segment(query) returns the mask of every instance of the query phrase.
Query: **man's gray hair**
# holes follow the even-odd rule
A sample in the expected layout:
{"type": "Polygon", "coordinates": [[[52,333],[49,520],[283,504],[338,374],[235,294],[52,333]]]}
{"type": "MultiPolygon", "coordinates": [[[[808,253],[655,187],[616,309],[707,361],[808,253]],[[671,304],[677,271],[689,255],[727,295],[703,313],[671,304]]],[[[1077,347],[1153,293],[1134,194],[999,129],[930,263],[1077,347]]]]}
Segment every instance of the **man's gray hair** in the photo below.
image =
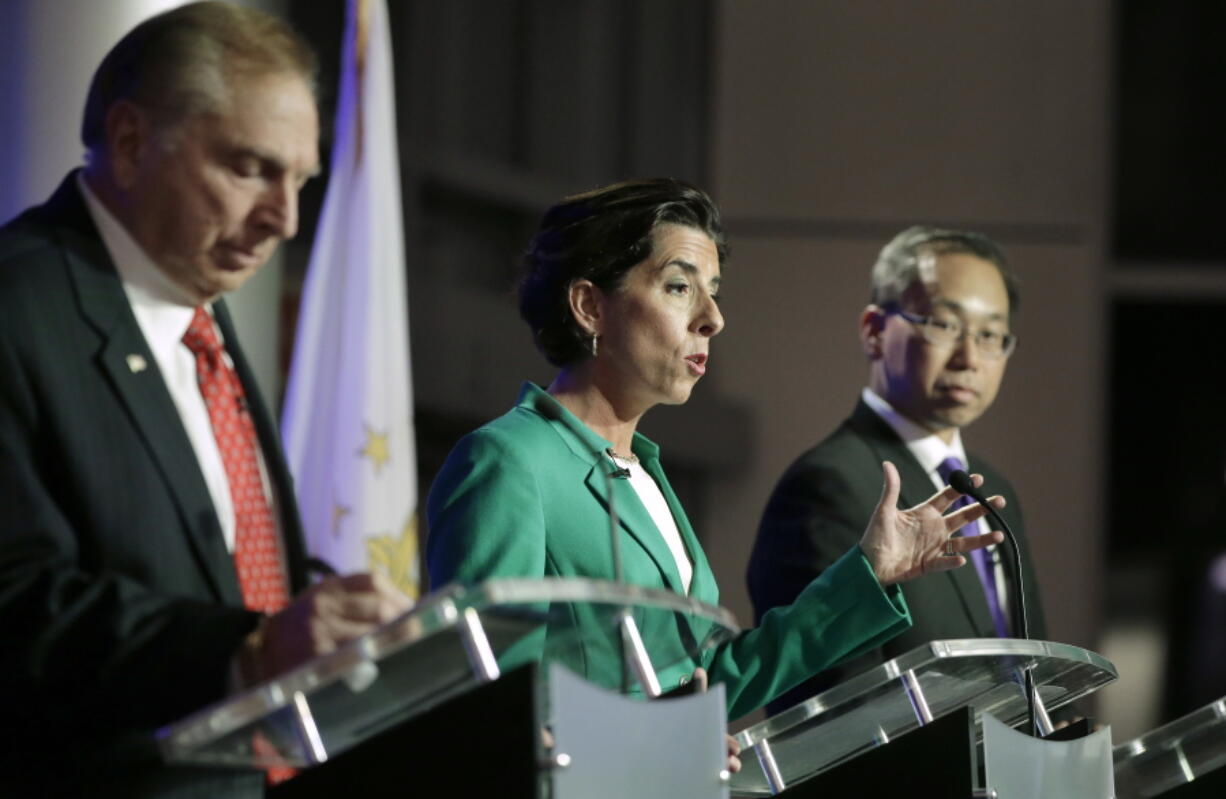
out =
{"type": "Polygon", "coordinates": [[[1005,285],[1011,315],[1018,311],[1020,303],[1020,291],[1019,282],[1000,247],[985,234],[926,226],[913,226],[896,235],[881,251],[872,269],[870,302],[886,308],[899,306],[907,288],[924,278],[922,271],[936,256],[955,253],[972,255],[993,264],[1000,273],[1005,285]]]}
{"type": "Polygon", "coordinates": [[[94,74],[86,100],[81,133],[83,143],[91,151],[106,147],[106,117],[114,103],[125,99],[150,112],[159,128],[169,128],[193,115],[220,111],[228,100],[228,81],[235,76],[285,72],[300,75],[312,93],[316,95],[317,59],[310,45],[284,21],[259,10],[222,2],[194,2],[152,17],[133,28],[110,50],[94,74]]]}

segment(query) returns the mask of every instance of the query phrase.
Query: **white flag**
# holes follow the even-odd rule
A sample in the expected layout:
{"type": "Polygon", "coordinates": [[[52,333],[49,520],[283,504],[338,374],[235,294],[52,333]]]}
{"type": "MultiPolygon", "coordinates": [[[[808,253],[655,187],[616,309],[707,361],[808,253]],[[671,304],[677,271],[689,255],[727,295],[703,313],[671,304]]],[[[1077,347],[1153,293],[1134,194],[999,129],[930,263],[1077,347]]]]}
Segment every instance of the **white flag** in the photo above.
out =
{"type": "Polygon", "coordinates": [[[327,191],[306,276],[283,415],[284,438],[311,553],[341,572],[383,571],[411,596],[418,591],[417,488],[407,314],[407,299],[390,37],[384,0],[350,0],[344,43],[334,142],[327,191]]]}

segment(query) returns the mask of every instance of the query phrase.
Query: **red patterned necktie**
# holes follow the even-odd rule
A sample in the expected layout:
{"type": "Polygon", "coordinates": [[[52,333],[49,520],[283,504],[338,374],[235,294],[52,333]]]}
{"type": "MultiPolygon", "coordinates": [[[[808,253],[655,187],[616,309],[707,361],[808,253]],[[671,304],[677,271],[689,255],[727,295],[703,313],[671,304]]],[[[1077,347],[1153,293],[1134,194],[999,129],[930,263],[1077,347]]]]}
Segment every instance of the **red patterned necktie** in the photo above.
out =
{"type": "Polygon", "coordinates": [[[223,351],[211,317],[203,307],[198,307],[182,341],[195,356],[198,381],[226,474],[236,518],[234,557],[244,604],[249,609],[272,614],[285,607],[288,602],[288,593],[277,543],[274,519],[264,488],[257,457],[258,439],[250,416],[245,409],[245,394],[237,375],[223,357],[223,351]]]}

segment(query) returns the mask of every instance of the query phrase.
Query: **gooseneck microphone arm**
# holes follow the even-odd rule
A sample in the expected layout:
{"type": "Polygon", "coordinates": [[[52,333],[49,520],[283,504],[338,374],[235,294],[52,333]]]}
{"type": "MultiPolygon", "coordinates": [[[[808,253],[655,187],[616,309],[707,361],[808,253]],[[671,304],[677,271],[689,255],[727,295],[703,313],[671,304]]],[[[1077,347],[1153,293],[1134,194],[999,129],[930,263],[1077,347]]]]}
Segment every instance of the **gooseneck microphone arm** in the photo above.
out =
{"type": "MultiPolygon", "coordinates": [[[[1030,640],[1020,548],[1016,535],[980,489],[976,487],[966,471],[956,470],[949,474],[949,484],[962,494],[970,497],[984,507],[991,518],[1005,534],[1010,544],[1015,587],[1016,602],[1014,606],[1013,621],[1015,636],[1025,640],[1030,640]]],[[[1035,689],[1031,669],[1026,667],[1024,677],[1029,726],[1032,736],[1040,737],[1036,722],[1035,689]]]]}
{"type": "MultiPolygon", "coordinates": [[[[646,696],[654,699],[661,694],[660,684],[639,630],[629,606],[623,606],[618,613],[619,648],[622,661],[622,694],[629,693],[629,669],[633,669],[636,677],[646,696]]],[[[604,453],[616,468],[610,471],[603,465],[608,496],[609,528],[615,580],[618,585],[625,585],[621,553],[619,525],[616,511],[614,479],[630,480],[631,476],[630,470],[617,464],[612,449],[608,448],[604,453]]]]}
{"type": "Polygon", "coordinates": [[[975,487],[969,475],[964,470],[954,470],[949,477],[949,484],[959,492],[974,499],[986,509],[989,515],[1005,534],[1009,542],[1012,555],[1014,577],[1016,585],[1016,599],[1013,623],[1015,634],[1020,638],[1029,640],[1028,616],[1026,608],[1020,549],[1016,536],[1009,526],[979,488],[975,487]]]}
{"type": "MultiPolygon", "coordinates": [[[[609,533],[614,573],[614,582],[620,586],[624,584],[624,578],[620,546],[619,523],[615,503],[613,479],[627,479],[631,476],[628,469],[619,467],[610,472],[606,468],[604,472],[608,501],[609,533]]],[[[605,452],[612,461],[613,452],[610,447],[605,452]]],[[[617,466],[616,461],[613,466],[617,466]]]]}
{"type": "MultiPolygon", "coordinates": [[[[630,608],[623,605],[617,612],[617,643],[621,664],[621,686],[623,694],[628,693],[631,669],[647,696],[654,698],[661,694],[658,679],[630,608]]],[[[620,586],[625,585],[620,542],[619,525],[615,497],[614,480],[629,480],[631,476],[630,470],[620,466],[612,460],[612,448],[604,452],[596,451],[597,462],[604,475],[609,523],[609,533],[614,582],[620,586]],[[610,462],[604,463],[606,454],[610,462]]],[[[542,395],[535,398],[534,407],[545,419],[556,422],[565,418],[562,406],[552,397],[542,395]]]]}

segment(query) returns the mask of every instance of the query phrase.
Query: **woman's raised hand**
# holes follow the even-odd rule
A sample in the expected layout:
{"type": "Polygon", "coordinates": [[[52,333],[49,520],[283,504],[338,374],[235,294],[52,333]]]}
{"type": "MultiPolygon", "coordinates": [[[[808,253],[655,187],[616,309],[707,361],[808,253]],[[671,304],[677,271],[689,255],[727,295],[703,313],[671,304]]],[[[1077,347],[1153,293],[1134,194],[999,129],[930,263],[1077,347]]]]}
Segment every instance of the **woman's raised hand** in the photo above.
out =
{"type": "MultiPolygon", "coordinates": [[[[902,510],[897,508],[901,482],[897,469],[890,461],[882,463],[885,482],[881,498],[869,522],[860,544],[880,583],[886,585],[904,582],[926,574],[943,571],[965,565],[963,554],[1003,541],[1003,535],[998,531],[976,536],[953,536],[961,527],[985,515],[987,511],[976,502],[946,514],[947,509],[962,495],[949,485],[924,502],[910,509],[902,510]]],[[[997,509],[1004,508],[1004,497],[994,496],[988,500],[997,509]]],[[[982,484],[983,477],[976,474],[971,477],[976,487],[982,484]]]]}

